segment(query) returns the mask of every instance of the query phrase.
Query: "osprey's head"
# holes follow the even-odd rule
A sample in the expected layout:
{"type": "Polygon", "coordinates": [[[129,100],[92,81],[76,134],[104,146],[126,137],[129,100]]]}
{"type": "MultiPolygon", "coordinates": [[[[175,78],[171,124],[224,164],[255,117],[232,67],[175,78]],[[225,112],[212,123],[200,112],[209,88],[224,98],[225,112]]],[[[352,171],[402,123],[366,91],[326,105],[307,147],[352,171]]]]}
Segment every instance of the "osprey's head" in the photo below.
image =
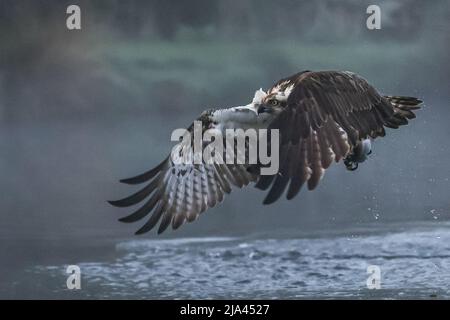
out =
{"type": "MultiPolygon", "coordinates": [[[[258,100],[256,104],[257,112],[259,114],[267,113],[277,115],[285,108],[287,104],[287,100],[291,90],[291,87],[285,87],[277,86],[273,88],[267,93],[264,93],[264,96],[260,95],[258,100]]],[[[258,91],[257,91],[255,95],[255,99],[257,97],[258,91]]]]}
{"type": "Polygon", "coordinates": [[[261,89],[257,90],[251,103],[245,106],[237,108],[244,110],[249,110],[253,111],[256,115],[261,116],[264,118],[271,118],[281,112],[286,105],[288,95],[290,92],[286,94],[286,90],[277,90],[276,91],[277,87],[273,88],[267,93],[261,89]]]}

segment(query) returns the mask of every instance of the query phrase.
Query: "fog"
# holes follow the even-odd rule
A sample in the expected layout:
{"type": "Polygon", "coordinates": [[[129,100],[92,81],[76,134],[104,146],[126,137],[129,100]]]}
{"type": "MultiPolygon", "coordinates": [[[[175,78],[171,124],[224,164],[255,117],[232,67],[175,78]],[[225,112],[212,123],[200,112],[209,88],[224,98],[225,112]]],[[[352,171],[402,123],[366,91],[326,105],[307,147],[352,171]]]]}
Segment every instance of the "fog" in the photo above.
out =
{"type": "Polygon", "coordinates": [[[291,201],[284,199],[271,206],[262,206],[265,193],[250,186],[243,190],[235,190],[221,205],[207,211],[195,222],[159,236],[150,231],[144,238],[155,238],[258,233],[278,233],[284,230],[337,232],[349,228],[384,224],[400,226],[423,221],[443,222],[450,219],[449,191],[450,187],[449,103],[450,65],[450,7],[448,1],[378,1],[382,11],[382,30],[367,30],[366,23],[368,1],[233,1],[77,1],[82,13],[82,29],[69,31],[66,27],[66,8],[73,1],[24,1],[0,0],[0,226],[1,248],[10,259],[1,258],[2,272],[26,261],[38,261],[70,255],[67,251],[78,252],[77,258],[105,253],[102,246],[133,236],[141,223],[123,224],[116,220],[130,212],[109,206],[106,201],[123,197],[134,191],[132,187],[119,184],[118,180],[140,173],[159,163],[171,149],[170,134],[173,129],[188,126],[204,109],[240,105],[250,102],[256,89],[268,87],[279,79],[302,70],[349,70],[360,74],[384,94],[417,96],[426,102],[410,125],[397,130],[388,130],[387,137],[375,140],[373,155],[354,172],[348,172],[341,163],[331,166],[315,192],[303,191],[291,201]]]}

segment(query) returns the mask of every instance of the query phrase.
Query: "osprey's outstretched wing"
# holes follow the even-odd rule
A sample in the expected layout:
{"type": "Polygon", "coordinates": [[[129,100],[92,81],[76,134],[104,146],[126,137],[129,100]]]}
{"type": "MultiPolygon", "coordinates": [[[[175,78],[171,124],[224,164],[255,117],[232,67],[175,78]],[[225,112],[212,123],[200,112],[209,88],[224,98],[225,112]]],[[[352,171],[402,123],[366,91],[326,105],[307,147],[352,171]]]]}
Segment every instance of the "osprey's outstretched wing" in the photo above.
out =
{"type": "Polygon", "coordinates": [[[332,71],[314,72],[307,71],[279,81],[269,90],[268,94],[279,91],[284,92],[288,91],[287,105],[269,126],[269,129],[280,129],[280,167],[278,175],[268,176],[261,176],[256,186],[264,190],[271,188],[263,203],[268,204],[276,201],[282,194],[288,185],[287,198],[291,199],[298,193],[302,186],[306,182],[310,191],[316,187],[325,170],[333,161],[337,162],[346,157],[360,141],[369,137],[374,138],[385,135],[384,127],[395,128],[408,123],[408,119],[416,117],[413,112],[422,101],[411,97],[402,97],[382,96],[364,79],[353,73],[332,71]]]}
{"type": "Polygon", "coordinates": [[[161,220],[157,233],[162,233],[171,224],[175,230],[186,221],[190,222],[195,220],[206,209],[214,206],[222,201],[225,194],[230,193],[233,185],[240,188],[257,179],[255,175],[248,172],[245,165],[219,164],[212,163],[194,164],[175,164],[171,157],[168,157],[156,167],[138,176],[120,181],[127,184],[138,184],[147,183],[145,187],[132,195],[123,199],[108,202],[116,207],[128,207],[143,202],[143,205],[130,215],[119,220],[123,222],[134,222],[144,218],[151,213],[150,217],[147,221],[135,234],[141,234],[150,230],[161,220]]]}

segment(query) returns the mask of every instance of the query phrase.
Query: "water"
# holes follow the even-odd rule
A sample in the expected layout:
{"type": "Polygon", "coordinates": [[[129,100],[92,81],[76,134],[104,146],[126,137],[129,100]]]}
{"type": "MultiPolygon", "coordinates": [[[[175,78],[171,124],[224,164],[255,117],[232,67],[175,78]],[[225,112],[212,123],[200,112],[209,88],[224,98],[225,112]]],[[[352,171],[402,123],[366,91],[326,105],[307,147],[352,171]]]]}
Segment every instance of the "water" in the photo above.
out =
{"type": "Polygon", "coordinates": [[[438,228],[428,226],[414,227],[401,231],[393,231],[386,228],[374,231],[359,230],[336,236],[295,237],[287,234],[270,238],[263,236],[187,238],[163,240],[130,240],[116,244],[113,255],[103,260],[79,263],[82,274],[82,289],[77,291],[65,289],[66,278],[65,265],[43,265],[28,267],[25,275],[33,279],[32,291],[39,297],[52,298],[109,298],[166,299],[241,298],[252,299],[353,298],[397,299],[416,298],[450,299],[450,223],[441,223],[438,228]],[[378,265],[381,269],[381,290],[369,290],[366,285],[368,265],[378,265]]]}

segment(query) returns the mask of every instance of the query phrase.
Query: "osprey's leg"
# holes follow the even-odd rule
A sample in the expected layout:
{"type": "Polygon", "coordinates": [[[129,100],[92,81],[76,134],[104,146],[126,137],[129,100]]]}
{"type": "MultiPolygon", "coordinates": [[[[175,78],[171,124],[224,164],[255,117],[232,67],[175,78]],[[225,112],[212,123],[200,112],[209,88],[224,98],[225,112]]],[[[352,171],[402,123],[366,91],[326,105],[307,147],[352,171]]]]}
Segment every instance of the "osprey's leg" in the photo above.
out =
{"type": "Polygon", "coordinates": [[[364,140],[359,142],[353,149],[352,153],[344,159],[344,163],[347,169],[348,170],[353,171],[357,169],[358,168],[358,164],[363,162],[368,158],[366,157],[372,153],[371,143],[370,139],[366,139],[364,140]]]}
{"type": "Polygon", "coordinates": [[[351,171],[355,171],[358,167],[358,163],[350,160],[349,161],[347,157],[345,160],[344,158],[344,163],[346,167],[347,170],[351,171]]]}

